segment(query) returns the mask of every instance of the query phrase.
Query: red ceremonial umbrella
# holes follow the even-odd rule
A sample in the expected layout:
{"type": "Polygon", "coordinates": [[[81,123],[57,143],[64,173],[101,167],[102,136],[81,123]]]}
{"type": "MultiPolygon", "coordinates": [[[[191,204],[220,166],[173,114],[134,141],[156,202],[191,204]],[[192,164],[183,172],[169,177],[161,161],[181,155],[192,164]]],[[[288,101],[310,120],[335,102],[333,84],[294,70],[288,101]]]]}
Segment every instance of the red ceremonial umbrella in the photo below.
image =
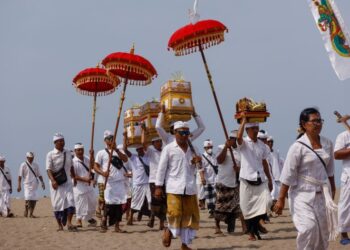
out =
{"type": "Polygon", "coordinates": [[[96,102],[97,96],[106,95],[113,93],[121,81],[117,77],[109,76],[106,70],[98,66],[95,68],[88,68],[83,70],[76,75],[73,80],[73,84],[78,92],[84,95],[94,96],[93,102],[92,123],[91,137],[90,154],[90,166],[89,170],[91,175],[91,169],[93,165],[94,157],[94,134],[95,124],[96,106],[96,102]]]}
{"type": "MultiPolygon", "coordinates": [[[[141,56],[134,54],[134,45],[129,53],[121,52],[112,53],[103,59],[102,64],[104,65],[108,72],[122,79],[124,83],[119,106],[117,119],[115,128],[114,133],[113,142],[114,146],[115,142],[118,130],[121,114],[125,97],[126,88],[128,84],[145,86],[151,83],[153,79],[157,76],[157,72],[153,66],[148,60],[141,56]]],[[[108,173],[109,173],[111,161],[109,161],[108,168],[108,173]]],[[[107,183],[108,175],[105,179],[105,184],[107,183]]],[[[112,156],[112,150],[110,153],[110,160],[112,156]]]]}
{"type": "MultiPolygon", "coordinates": [[[[225,123],[222,114],[212,79],[212,77],[205,57],[204,50],[211,46],[216,45],[224,41],[224,33],[228,31],[227,27],[219,21],[213,20],[203,20],[193,24],[191,23],[179,29],[173,33],[169,40],[168,45],[168,50],[171,49],[174,51],[176,56],[181,56],[189,54],[197,51],[200,51],[210,85],[215,102],[219,115],[226,139],[228,139],[228,135],[225,123]]],[[[230,153],[234,163],[234,167],[238,172],[238,170],[233,154],[232,149],[230,149],[230,153]]]]}

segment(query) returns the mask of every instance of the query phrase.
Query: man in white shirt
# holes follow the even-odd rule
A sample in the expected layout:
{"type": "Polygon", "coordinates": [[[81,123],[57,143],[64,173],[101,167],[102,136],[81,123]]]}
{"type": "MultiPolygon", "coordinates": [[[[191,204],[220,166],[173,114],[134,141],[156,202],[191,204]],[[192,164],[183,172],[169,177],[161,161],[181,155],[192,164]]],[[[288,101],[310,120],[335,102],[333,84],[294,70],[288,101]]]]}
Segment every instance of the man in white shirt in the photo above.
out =
{"type": "Polygon", "coordinates": [[[218,145],[219,150],[217,154],[218,172],[216,183],[217,198],[215,206],[215,210],[216,234],[221,234],[222,232],[220,228],[220,221],[224,221],[227,225],[227,232],[232,234],[235,230],[235,220],[239,217],[241,220],[243,233],[246,231],[246,227],[239,204],[240,200],[239,195],[239,184],[237,181],[237,175],[238,173],[234,170],[234,166],[231,155],[229,151],[230,147],[232,149],[237,166],[240,167],[240,155],[237,149],[236,139],[237,137],[237,130],[233,130],[230,134],[229,138],[224,145],[218,145]]]}
{"type": "MultiPolygon", "coordinates": [[[[101,186],[103,193],[104,202],[102,203],[103,215],[101,221],[101,233],[105,233],[108,229],[107,224],[107,218],[109,226],[115,225],[115,232],[120,233],[126,232],[120,228],[120,222],[122,219],[122,207],[126,202],[127,195],[125,185],[126,171],[123,162],[128,162],[127,156],[120,151],[115,145],[113,134],[107,130],[104,133],[104,141],[106,145],[106,148],[99,151],[96,156],[94,168],[95,172],[99,174],[101,179],[100,182],[105,182],[105,178],[108,176],[106,185],[101,186]],[[112,158],[110,161],[110,154],[112,150],[112,158]]],[[[99,190],[101,199],[101,190],[99,190]]]]}
{"type": "Polygon", "coordinates": [[[54,150],[49,152],[46,157],[46,168],[47,172],[50,182],[50,191],[51,201],[53,209],[58,226],[58,231],[62,231],[64,226],[67,224],[68,230],[71,232],[76,232],[77,228],[72,223],[72,219],[75,212],[75,206],[73,192],[73,184],[70,178],[74,178],[74,171],[73,167],[71,151],[64,148],[65,144],[64,136],[60,133],[56,133],[53,137],[53,141],[55,146],[54,150]]]}
{"type": "Polygon", "coordinates": [[[247,123],[246,117],[243,119],[238,132],[237,139],[238,148],[241,158],[240,181],[240,206],[250,234],[249,240],[256,240],[255,235],[256,235],[258,239],[261,239],[259,232],[259,220],[265,217],[271,202],[270,192],[272,191],[272,181],[267,160],[270,151],[262,141],[258,140],[257,135],[259,131],[259,123],[247,123]],[[247,137],[243,138],[244,129],[247,133],[247,137]]]}
{"type": "Polygon", "coordinates": [[[145,154],[144,150],[142,145],[137,146],[136,149],[137,154],[133,154],[128,150],[127,145],[127,135],[124,131],[124,150],[129,159],[128,158],[128,163],[132,171],[132,178],[133,184],[131,204],[131,213],[128,220],[127,225],[133,225],[133,216],[135,212],[139,212],[139,218],[143,215],[151,216],[151,214],[149,209],[151,200],[151,193],[149,185],[149,176],[150,172],[149,159],[145,154]]]}
{"type": "Polygon", "coordinates": [[[5,157],[1,156],[0,157],[0,215],[4,217],[13,217],[13,214],[11,213],[10,206],[10,195],[12,192],[12,183],[10,170],[5,165],[5,161],[6,161],[5,157]]]}
{"type": "MultiPolygon", "coordinates": [[[[258,133],[257,138],[264,143],[266,147],[269,152],[269,155],[267,159],[269,170],[272,179],[272,165],[271,165],[269,160],[271,155],[271,151],[270,148],[267,143],[267,140],[269,136],[267,132],[267,131],[261,129],[258,133]]],[[[268,215],[269,214],[265,214],[260,220],[259,231],[263,233],[267,233],[267,229],[263,226],[263,224],[270,223],[270,219],[268,215]]],[[[274,181],[272,181],[272,184],[274,190],[274,181]]],[[[272,191],[271,193],[271,199],[272,197],[272,191]]]]}
{"type": "MultiPolygon", "coordinates": [[[[170,123],[170,133],[166,132],[163,127],[165,110],[165,106],[163,104],[162,109],[157,118],[155,127],[164,144],[166,145],[174,141],[175,136],[174,135],[174,123],[170,123]]],[[[204,131],[205,130],[205,126],[200,116],[194,110],[193,113],[193,117],[198,127],[197,129],[192,132],[191,133],[191,138],[190,136],[191,141],[193,141],[199,137],[204,131]]]]}
{"type": "Polygon", "coordinates": [[[347,245],[350,244],[350,240],[348,234],[350,231],[350,131],[344,131],[337,136],[334,148],[334,158],[338,160],[342,160],[343,166],[341,177],[341,188],[338,206],[338,214],[339,232],[341,232],[341,239],[340,243],[343,245],[347,245]]]}
{"type": "Polygon", "coordinates": [[[28,211],[30,218],[36,218],[33,214],[38,198],[37,193],[38,186],[39,184],[39,179],[43,190],[45,190],[45,185],[37,163],[34,162],[34,153],[30,152],[27,152],[26,155],[27,160],[20,165],[18,180],[18,186],[17,191],[21,193],[21,183],[23,178],[24,191],[25,207],[24,216],[28,218],[28,211]]]}
{"type": "Polygon", "coordinates": [[[149,177],[149,182],[151,194],[151,217],[149,223],[147,224],[150,228],[154,228],[154,221],[156,216],[160,219],[159,230],[164,230],[164,222],[166,219],[166,202],[165,189],[165,185],[163,185],[163,190],[164,194],[160,199],[156,199],[155,194],[155,187],[156,175],[157,171],[162,150],[162,145],[163,145],[162,141],[160,137],[152,138],[151,143],[152,145],[146,142],[146,138],[148,134],[147,129],[142,125],[142,135],[141,139],[145,153],[145,157],[147,157],[149,161],[150,172],[149,177]]]}
{"type": "Polygon", "coordinates": [[[75,180],[77,184],[73,188],[73,190],[76,208],[76,212],[77,226],[82,228],[82,219],[88,222],[90,226],[96,226],[97,222],[93,217],[96,207],[96,198],[94,190],[92,183],[94,177],[92,173],[90,175],[90,161],[88,157],[84,156],[84,147],[81,143],[77,143],[74,147],[75,156],[73,159],[73,165],[75,173],[75,180]]]}
{"type": "MultiPolygon", "coordinates": [[[[218,171],[218,166],[216,158],[216,156],[213,152],[213,142],[209,139],[203,142],[204,152],[202,155],[202,162],[204,173],[205,183],[204,187],[205,193],[205,198],[207,206],[209,213],[209,218],[214,218],[216,195],[215,187],[216,179],[218,171]]],[[[201,180],[199,179],[199,180],[201,184],[201,180]]],[[[197,177],[197,181],[198,183],[198,179],[197,177]]]]}
{"type": "Polygon", "coordinates": [[[276,202],[278,198],[281,185],[280,178],[284,162],[284,161],[280,156],[279,151],[274,149],[273,147],[274,143],[274,139],[270,135],[267,139],[267,144],[269,147],[271,152],[268,158],[268,162],[271,168],[271,172],[273,180],[273,189],[271,193],[272,198],[274,203],[276,202]]]}
{"type": "Polygon", "coordinates": [[[161,156],[156,177],[156,197],[160,198],[163,192],[162,185],[166,184],[167,200],[167,212],[168,228],[165,228],[163,236],[163,244],[166,248],[170,246],[172,237],[180,236],[182,243],[181,249],[190,249],[188,246],[196,236],[196,232],[199,228],[199,209],[197,205],[195,171],[197,162],[198,164],[202,159],[193,152],[189,143],[189,137],[190,133],[188,123],[179,121],[174,124],[174,128],[175,140],[164,147],[161,156]]]}

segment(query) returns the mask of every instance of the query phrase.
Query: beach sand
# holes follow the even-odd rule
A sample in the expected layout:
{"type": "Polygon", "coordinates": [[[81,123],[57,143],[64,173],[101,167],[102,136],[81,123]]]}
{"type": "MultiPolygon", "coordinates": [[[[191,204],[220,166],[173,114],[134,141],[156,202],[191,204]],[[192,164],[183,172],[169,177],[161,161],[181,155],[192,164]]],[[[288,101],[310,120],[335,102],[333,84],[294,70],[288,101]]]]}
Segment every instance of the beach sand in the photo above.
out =
{"type": "MultiPolygon", "coordinates": [[[[35,215],[39,217],[32,219],[23,217],[24,200],[12,199],[12,210],[15,214],[15,218],[0,218],[0,249],[4,250],[25,249],[179,249],[181,243],[179,239],[172,240],[172,245],[168,248],[163,247],[161,243],[161,232],[157,230],[158,226],[157,220],[153,229],[147,228],[147,218],[144,216],[142,221],[137,222],[132,226],[127,226],[123,217],[122,228],[128,232],[124,234],[113,233],[113,228],[110,228],[107,233],[103,234],[98,231],[98,228],[89,228],[85,226],[76,233],[65,231],[56,233],[57,225],[53,216],[51,205],[49,198],[43,198],[37,204],[35,215]]],[[[269,233],[263,236],[264,240],[252,242],[247,240],[248,236],[241,233],[240,221],[236,220],[236,232],[231,235],[227,234],[225,224],[221,224],[224,235],[214,235],[214,223],[213,219],[208,219],[208,215],[207,211],[201,211],[200,229],[194,242],[191,246],[194,249],[211,249],[215,250],[234,249],[296,249],[296,231],[291,220],[288,209],[285,209],[283,215],[277,218],[271,218],[271,224],[266,224],[269,233]]],[[[330,249],[346,249],[337,242],[330,243],[330,249]]]]}

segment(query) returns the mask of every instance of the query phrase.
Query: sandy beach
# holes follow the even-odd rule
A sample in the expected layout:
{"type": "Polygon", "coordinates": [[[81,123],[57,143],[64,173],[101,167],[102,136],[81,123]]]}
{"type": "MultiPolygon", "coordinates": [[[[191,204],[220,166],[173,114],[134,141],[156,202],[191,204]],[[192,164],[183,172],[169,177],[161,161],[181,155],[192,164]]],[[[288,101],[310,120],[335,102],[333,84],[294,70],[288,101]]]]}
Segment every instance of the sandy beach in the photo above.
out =
{"type": "MultiPolygon", "coordinates": [[[[90,228],[85,226],[76,233],[66,231],[60,232],[56,232],[57,226],[52,213],[51,204],[49,198],[43,198],[38,203],[34,214],[39,217],[32,219],[23,217],[24,200],[12,200],[12,207],[16,218],[0,218],[0,249],[4,250],[11,249],[110,249],[167,249],[162,246],[161,241],[161,232],[157,230],[158,226],[157,221],[153,229],[147,228],[147,218],[144,216],[142,222],[137,222],[132,226],[125,225],[125,218],[123,218],[122,228],[128,232],[124,234],[113,233],[112,229],[104,234],[99,233],[98,228],[90,228]]],[[[265,226],[270,232],[262,237],[266,240],[252,242],[247,240],[247,235],[242,235],[240,223],[237,220],[236,227],[236,231],[234,234],[214,235],[214,220],[208,218],[207,211],[201,211],[201,222],[197,237],[192,245],[193,249],[209,250],[240,249],[295,249],[296,231],[290,218],[288,209],[285,209],[283,215],[277,218],[272,218],[271,223],[265,226]]],[[[179,249],[180,243],[179,239],[174,239],[169,249],[179,249]]],[[[331,242],[330,249],[340,249],[344,248],[337,242],[331,242]]],[[[223,223],[222,230],[226,229],[223,223]]]]}

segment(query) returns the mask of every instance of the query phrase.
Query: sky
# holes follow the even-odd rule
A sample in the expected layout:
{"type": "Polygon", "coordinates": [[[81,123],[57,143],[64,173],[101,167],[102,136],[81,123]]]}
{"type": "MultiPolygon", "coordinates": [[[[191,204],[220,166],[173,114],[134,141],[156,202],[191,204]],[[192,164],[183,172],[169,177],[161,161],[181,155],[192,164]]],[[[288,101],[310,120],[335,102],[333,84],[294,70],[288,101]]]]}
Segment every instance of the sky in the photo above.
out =
{"type": "MultiPolygon", "coordinates": [[[[216,145],[224,143],[224,136],[199,52],[178,58],[166,47],[172,32],[189,23],[188,11],[193,5],[193,0],[73,0],[0,0],[0,154],[6,156],[7,164],[16,180],[20,163],[24,161],[26,151],[33,151],[46,181],[45,162],[46,153],[53,149],[52,135],[56,132],[62,132],[66,140],[66,147],[71,149],[76,142],[82,142],[88,150],[90,143],[92,98],[77,93],[72,84],[73,77],[83,69],[96,66],[104,57],[113,52],[128,52],[135,42],[135,53],[147,58],[157,70],[158,76],[150,85],[143,87],[131,86],[127,88],[124,110],[135,104],[140,104],[160,96],[160,87],[176,72],[181,71],[185,78],[192,83],[193,101],[197,112],[205,122],[206,130],[196,142],[198,148],[202,148],[202,142],[210,137],[216,145]]],[[[229,130],[237,128],[239,124],[233,119],[236,101],[244,97],[266,102],[271,117],[261,127],[275,138],[275,146],[284,157],[297,134],[299,113],[306,107],[318,107],[325,121],[322,134],[334,141],[336,137],[345,128],[335,122],[334,109],[343,114],[349,114],[348,95],[350,88],[350,79],[340,82],[332,68],[320,34],[317,28],[306,0],[298,1],[200,0],[198,9],[201,19],[216,19],[225,24],[229,29],[224,42],[205,51],[225,121],[229,130]]],[[[95,152],[103,148],[103,130],[114,130],[121,89],[114,93],[97,99],[95,152]]],[[[350,0],[336,0],[348,28],[350,25],[350,0]]],[[[341,162],[336,162],[336,178],[338,184],[341,171],[341,162]]],[[[119,143],[122,135],[120,130],[118,136],[119,143]]],[[[191,121],[191,128],[196,126],[191,121]]],[[[18,185],[15,179],[14,188],[18,185]]],[[[15,196],[23,196],[15,192],[15,196]]]]}

